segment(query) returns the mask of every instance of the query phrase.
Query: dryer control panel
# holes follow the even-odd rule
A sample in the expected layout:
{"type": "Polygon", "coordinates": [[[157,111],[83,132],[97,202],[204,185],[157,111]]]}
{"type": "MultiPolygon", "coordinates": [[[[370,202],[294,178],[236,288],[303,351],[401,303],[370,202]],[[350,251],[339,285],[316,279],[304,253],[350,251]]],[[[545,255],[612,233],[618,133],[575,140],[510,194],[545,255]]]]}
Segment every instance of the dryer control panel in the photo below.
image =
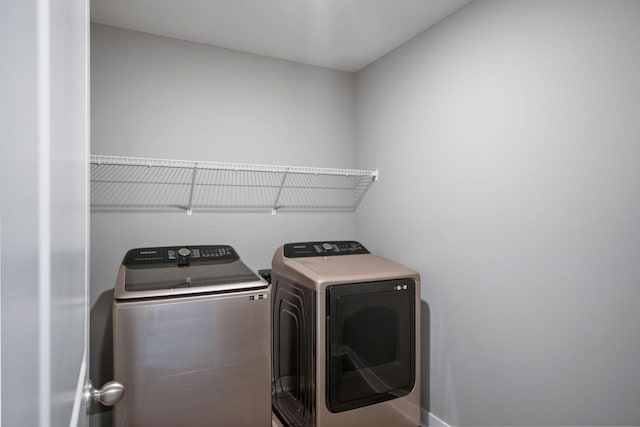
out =
{"type": "Polygon", "coordinates": [[[284,245],[284,256],[288,258],[299,258],[307,257],[330,256],[368,254],[370,253],[362,244],[356,241],[325,241],[323,242],[311,242],[289,243],[284,245]]]}
{"type": "Polygon", "coordinates": [[[239,256],[231,246],[225,245],[200,245],[198,246],[178,246],[162,247],[140,248],[132,249],[127,252],[123,261],[123,265],[132,268],[148,266],[160,267],[167,266],[187,266],[193,264],[210,264],[224,262],[230,262],[239,260],[239,256]]]}

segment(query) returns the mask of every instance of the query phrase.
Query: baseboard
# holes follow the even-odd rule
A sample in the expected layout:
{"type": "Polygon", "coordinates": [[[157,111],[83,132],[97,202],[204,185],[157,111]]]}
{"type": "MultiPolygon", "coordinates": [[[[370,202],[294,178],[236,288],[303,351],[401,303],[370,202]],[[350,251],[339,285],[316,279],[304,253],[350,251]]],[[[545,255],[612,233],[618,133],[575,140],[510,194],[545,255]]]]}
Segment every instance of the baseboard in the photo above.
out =
{"type": "Polygon", "coordinates": [[[436,416],[432,414],[421,408],[421,427],[449,427],[451,426],[436,416]]]}

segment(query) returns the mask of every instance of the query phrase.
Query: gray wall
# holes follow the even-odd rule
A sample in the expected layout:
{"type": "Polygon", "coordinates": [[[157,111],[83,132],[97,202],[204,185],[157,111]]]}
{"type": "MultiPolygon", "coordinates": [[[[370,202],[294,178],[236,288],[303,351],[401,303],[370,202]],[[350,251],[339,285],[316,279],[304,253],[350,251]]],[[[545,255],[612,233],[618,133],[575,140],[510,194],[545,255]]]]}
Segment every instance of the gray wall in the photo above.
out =
{"type": "MultiPolygon", "coordinates": [[[[355,166],[355,80],[352,74],[293,63],[99,25],[91,25],[91,153],[95,154],[211,161],[346,168],[355,166]]],[[[110,305],[117,268],[126,250],[134,247],[175,244],[227,243],[235,247],[248,265],[254,269],[269,267],[274,248],[287,241],[326,239],[351,239],[354,235],[354,214],[239,214],[195,213],[189,217],[182,213],[91,213],[91,372],[94,382],[101,383],[111,379],[110,305]]],[[[105,417],[98,414],[93,416],[92,425],[99,425],[105,417]]]]}
{"type": "Polygon", "coordinates": [[[640,425],[640,119],[640,1],[549,1],[477,0],[357,74],[357,149],[359,166],[380,167],[381,177],[356,213],[356,235],[374,250],[418,268],[423,278],[422,294],[430,308],[430,391],[422,404],[451,425],[640,425]]]}

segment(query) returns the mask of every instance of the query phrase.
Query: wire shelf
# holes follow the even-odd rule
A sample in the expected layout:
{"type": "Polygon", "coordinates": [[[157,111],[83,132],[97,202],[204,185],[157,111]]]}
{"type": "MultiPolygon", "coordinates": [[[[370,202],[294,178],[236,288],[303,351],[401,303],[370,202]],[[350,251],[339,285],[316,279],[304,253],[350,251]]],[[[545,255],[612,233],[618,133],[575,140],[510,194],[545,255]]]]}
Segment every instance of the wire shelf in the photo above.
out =
{"type": "Polygon", "coordinates": [[[317,212],[354,212],[373,182],[378,180],[378,171],[244,164],[91,155],[90,160],[91,188],[91,210],[95,212],[159,212],[186,211],[189,216],[193,211],[208,212],[317,212]]]}

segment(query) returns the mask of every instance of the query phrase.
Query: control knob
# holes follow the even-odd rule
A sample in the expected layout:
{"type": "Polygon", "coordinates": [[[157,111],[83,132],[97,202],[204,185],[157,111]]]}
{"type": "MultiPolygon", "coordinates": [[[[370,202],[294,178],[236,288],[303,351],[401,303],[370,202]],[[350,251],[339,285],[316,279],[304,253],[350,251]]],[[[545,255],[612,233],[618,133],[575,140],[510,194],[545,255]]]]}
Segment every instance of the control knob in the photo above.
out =
{"type": "Polygon", "coordinates": [[[332,244],[328,243],[323,243],[322,247],[324,247],[322,248],[328,251],[332,250],[333,248],[332,244]]]}
{"type": "Polygon", "coordinates": [[[183,247],[183,248],[178,249],[178,255],[180,255],[182,257],[186,257],[190,255],[191,254],[191,250],[187,248],[183,247]]]}

